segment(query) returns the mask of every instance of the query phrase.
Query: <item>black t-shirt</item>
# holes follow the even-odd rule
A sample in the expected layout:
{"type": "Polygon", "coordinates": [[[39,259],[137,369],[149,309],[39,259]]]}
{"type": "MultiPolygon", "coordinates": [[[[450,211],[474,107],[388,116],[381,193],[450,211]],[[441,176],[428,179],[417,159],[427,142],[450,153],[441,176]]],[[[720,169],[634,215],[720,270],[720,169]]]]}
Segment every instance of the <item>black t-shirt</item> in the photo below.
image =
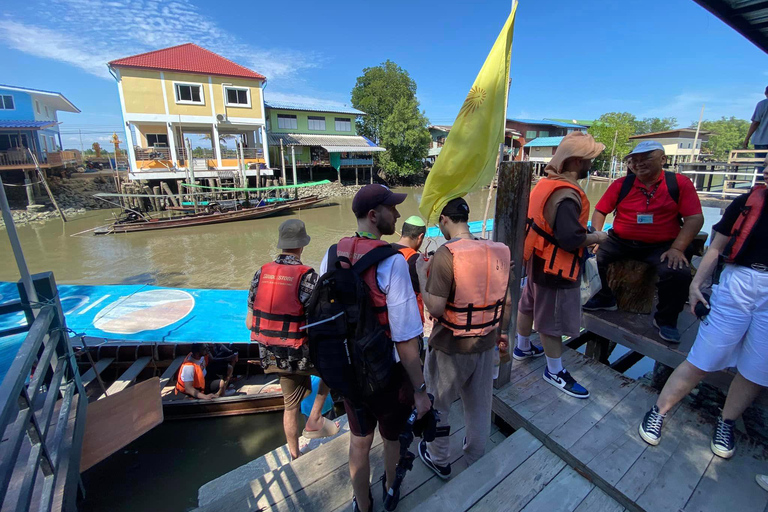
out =
{"type": "MultiPolygon", "coordinates": [[[[735,259],[734,263],[745,266],[750,266],[754,264],[768,265],[768,215],[766,215],[766,206],[764,205],[763,210],[743,248],[740,256],[735,259]]],[[[721,220],[713,226],[714,231],[730,237],[732,227],[746,204],[749,194],[743,194],[735,199],[726,209],[721,220]]]]}

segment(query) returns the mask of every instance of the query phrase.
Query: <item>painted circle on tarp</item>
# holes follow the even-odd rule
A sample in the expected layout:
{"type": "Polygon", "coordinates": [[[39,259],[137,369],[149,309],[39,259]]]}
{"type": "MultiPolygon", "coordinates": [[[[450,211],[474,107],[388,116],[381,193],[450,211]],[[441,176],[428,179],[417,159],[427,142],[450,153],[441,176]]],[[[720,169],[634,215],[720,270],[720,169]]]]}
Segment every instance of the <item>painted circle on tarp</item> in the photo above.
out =
{"type": "Polygon", "coordinates": [[[120,334],[132,334],[160,329],[179,321],[188,315],[192,310],[195,304],[194,297],[184,290],[161,289],[141,292],[119,300],[103,308],[96,316],[93,323],[94,327],[106,332],[120,334]]]}

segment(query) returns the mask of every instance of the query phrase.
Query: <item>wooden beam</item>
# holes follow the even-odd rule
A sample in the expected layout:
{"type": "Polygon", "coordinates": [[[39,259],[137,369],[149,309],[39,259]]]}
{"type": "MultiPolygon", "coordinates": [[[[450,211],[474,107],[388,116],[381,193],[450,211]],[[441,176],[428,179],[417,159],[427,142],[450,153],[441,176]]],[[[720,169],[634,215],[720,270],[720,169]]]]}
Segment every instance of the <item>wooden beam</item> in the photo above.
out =
{"type": "Polygon", "coordinates": [[[102,373],[114,360],[114,358],[104,358],[95,362],[94,366],[81,376],[81,380],[84,387],[86,387],[102,373]]]}
{"type": "Polygon", "coordinates": [[[614,370],[621,373],[625,372],[645,357],[642,353],[630,350],[609,366],[614,370]]]}
{"type": "MultiPolygon", "coordinates": [[[[512,311],[509,327],[510,339],[510,351],[512,347],[512,342],[516,331],[517,307],[520,297],[520,286],[523,269],[523,248],[525,237],[525,227],[531,186],[533,165],[529,162],[506,161],[500,164],[498,175],[498,183],[494,225],[493,240],[507,244],[510,249],[512,259],[515,263],[513,271],[510,275],[510,287],[512,311]]],[[[507,362],[500,365],[499,375],[494,384],[497,389],[509,383],[511,363],[507,362]]]]}
{"type": "Polygon", "coordinates": [[[138,359],[108,388],[106,394],[99,397],[99,400],[117,393],[125,389],[133,383],[144,368],[151,362],[152,358],[151,356],[145,356],[138,359]]]}
{"type": "Polygon", "coordinates": [[[184,355],[183,356],[179,356],[174,359],[165,371],[160,378],[160,389],[164,388],[174,376],[179,368],[186,358],[188,356],[184,355]]]}

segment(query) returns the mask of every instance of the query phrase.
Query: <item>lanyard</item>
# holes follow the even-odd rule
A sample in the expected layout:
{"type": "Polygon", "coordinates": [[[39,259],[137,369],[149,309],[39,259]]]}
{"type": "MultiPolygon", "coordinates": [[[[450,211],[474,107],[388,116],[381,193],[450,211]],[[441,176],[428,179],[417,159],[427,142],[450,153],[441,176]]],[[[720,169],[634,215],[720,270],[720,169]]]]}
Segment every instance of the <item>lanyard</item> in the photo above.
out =
{"type": "Polygon", "coordinates": [[[358,236],[376,240],[379,238],[370,232],[360,231],[356,233],[358,236]]]}
{"type": "Polygon", "coordinates": [[[640,188],[640,192],[646,197],[646,211],[648,208],[651,200],[654,196],[658,189],[661,183],[661,181],[659,181],[653,188],[649,193],[646,188],[642,187],[638,187],[640,188]]]}

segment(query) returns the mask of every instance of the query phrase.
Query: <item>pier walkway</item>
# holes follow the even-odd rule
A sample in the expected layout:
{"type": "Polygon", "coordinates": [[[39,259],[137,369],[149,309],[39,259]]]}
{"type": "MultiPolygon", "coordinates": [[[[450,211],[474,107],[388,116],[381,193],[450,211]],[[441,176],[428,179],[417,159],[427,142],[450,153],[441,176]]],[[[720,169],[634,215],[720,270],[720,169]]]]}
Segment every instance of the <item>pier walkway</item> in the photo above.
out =
{"type": "Polygon", "coordinates": [[[716,418],[706,411],[694,410],[683,402],[668,414],[661,443],[656,448],[648,445],[638,436],[638,426],[645,412],[656,402],[656,391],[572,350],[566,350],[563,356],[564,364],[592,393],[588,400],[575,399],[564,395],[541,379],[545,359],[513,363],[511,383],[495,393],[493,411],[510,426],[527,430],[555,454],[622,506],[631,511],[716,511],[731,510],[768,511],[768,494],[755,484],[755,474],[768,472],[766,447],[737,433],[737,452],[731,460],[725,460],[713,455],[709,446],[716,418]]]}

